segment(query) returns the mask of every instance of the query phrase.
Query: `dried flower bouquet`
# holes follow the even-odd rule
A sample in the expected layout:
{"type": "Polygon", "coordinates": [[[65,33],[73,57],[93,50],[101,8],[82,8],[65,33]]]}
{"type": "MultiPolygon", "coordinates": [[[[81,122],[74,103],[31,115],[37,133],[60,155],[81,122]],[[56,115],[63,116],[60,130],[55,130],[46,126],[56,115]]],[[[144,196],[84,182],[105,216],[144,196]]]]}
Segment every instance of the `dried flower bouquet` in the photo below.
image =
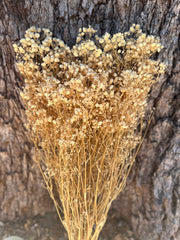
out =
{"type": "Polygon", "coordinates": [[[59,216],[68,233],[69,240],[97,240],[100,232],[106,220],[107,214],[112,202],[124,188],[126,180],[134,160],[135,150],[142,137],[142,133],[137,128],[144,115],[148,93],[151,87],[159,78],[160,74],[164,72],[164,65],[158,61],[152,60],[151,57],[155,52],[160,51],[162,47],[158,38],[151,36],[146,36],[140,29],[139,25],[133,25],[128,32],[111,35],[107,33],[102,37],[98,37],[95,30],[91,27],[80,29],[76,44],[70,49],[63,41],[52,37],[52,33],[47,29],[43,29],[32,27],[26,31],[25,36],[18,44],[13,44],[17,57],[17,65],[25,80],[25,85],[22,95],[26,108],[26,113],[28,121],[28,128],[35,146],[35,158],[40,168],[50,195],[53,200],[59,216]]]}

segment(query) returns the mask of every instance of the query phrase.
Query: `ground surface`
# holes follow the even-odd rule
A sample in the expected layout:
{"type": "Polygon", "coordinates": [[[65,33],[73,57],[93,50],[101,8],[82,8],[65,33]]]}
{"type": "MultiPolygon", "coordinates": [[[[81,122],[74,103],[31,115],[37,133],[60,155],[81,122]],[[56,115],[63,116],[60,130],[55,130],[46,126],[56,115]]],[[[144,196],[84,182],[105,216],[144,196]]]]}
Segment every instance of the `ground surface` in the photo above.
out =
{"type": "MultiPolygon", "coordinates": [[[[56,214],[48,214],[42,217],[38,216],[31,219],[21,220],[14,222],[0,222],[0,240],[4,240],[8,239],[8,237],[12,236],[16,236],[20,237],[24,240],[68,240],[67,234],[59,220],[56,214]]],[[[113,213],[110,213],[108,217],[107,223],[105,225],[99,238],[99,240],[135,240],[132,233],[125,222],[121,220],[116,218],[113,213]]],[[[13,237],[12,240],[16,240],[13,237]]]]}

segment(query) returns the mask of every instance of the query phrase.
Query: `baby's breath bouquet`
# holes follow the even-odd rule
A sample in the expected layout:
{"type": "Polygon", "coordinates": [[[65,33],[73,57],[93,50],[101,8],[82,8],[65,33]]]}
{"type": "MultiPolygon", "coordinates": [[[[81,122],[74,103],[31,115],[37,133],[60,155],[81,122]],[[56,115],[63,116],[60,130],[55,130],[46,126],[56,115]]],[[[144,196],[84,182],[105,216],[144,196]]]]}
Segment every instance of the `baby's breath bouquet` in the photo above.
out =
{"type": "Polygon", "coordinates": [[[134,159],[135,149],[140,142],[142,133],[137,131],[138,126],[144,115],[148,93],[151,87],[158,79],[160,75],[164,70],[164,65],[158,61],[152,60],[151,56],[162,48],[158,38],[144,35],[138,25],[133,25],[128,32],[111,35],[107,33],[102,37],[98,37],[95,30],[91,27],[80,29],[76,44],[70,49],[63,41],[52,37],[52,33],[47,29],[43,29],[32,27],[26,31],[25,36],[18,44],[14,44],[14,48],[17,55],[17,65],[25,80],[25,85],[22,95],[26,108],[26,113],[28,121],[28,128],[35,146],[35,158],[40,168],[50,195],[53,200],[59,216],[68,233],[69,240],[97,240],[100,232],[106,220],[107,214],[112,202],[123,189],[134,159]]]}

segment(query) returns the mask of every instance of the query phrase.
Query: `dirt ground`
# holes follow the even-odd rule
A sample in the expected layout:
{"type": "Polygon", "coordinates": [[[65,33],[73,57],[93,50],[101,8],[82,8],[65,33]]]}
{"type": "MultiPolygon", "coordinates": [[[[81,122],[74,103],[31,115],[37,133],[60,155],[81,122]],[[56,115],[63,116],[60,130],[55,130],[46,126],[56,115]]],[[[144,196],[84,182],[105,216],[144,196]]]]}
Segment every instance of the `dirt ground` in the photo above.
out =
{"type": "MultiPolygon", "coordinates": [[[[4,240],[8,237],[13,236],[17,236],[22,238],[25,240],[68,240],[67,234],[64,228],[58,218],[55,212],[53,215],[52,213],[44,216],[38,216],[30,219],[18,220],[15,222],[0,222],[0,240],[4,240]]],[[[133,236],[133,232],[129,229],[127,224],[122,220],[118,219],[114,216],[113,212],[109,212],[108,219],[100,235],[99,240],[137,240],[133,236]]]]}

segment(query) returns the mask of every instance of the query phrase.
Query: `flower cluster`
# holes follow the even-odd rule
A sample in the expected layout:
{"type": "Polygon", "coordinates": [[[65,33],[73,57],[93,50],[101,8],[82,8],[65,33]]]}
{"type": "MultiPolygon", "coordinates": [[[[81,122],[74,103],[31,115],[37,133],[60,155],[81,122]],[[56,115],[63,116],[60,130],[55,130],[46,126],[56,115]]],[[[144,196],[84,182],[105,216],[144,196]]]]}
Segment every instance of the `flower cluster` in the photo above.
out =
{"type": "Polygon", "coordinates": [[[27,106],[27,112],[29,124],[35,133],[43,134],[45,129],[49,129],[49,138],[53,130],[59,135],[58,139],[62,142],[64,141],[75,142],[78,135],[83,137],[87,129],[93,129],[92,131],[108,129],[109,132],[124,131],[123,129],[135,129],[138,123],[138,119],[142,117],[144,113],[144,107],[146,103],[146,98],[151,86],[158,78],[156,75],[162,73],[164,68],[163,64],[149,59],[151,55],[162,48],[159,42],[159,39],[152,36],[147,36],[141,32],[138,25],[133,25],[129,32],[113,34],[112,38],[107,32],[102,38],[95,36],[96,41],[90,40],[95,31],[91,28],[80,30],[77,43],[72,49],[65,45],[63,41],[52,37],[52,33],[47,29],[37,29],[33,27],[26,31],[25,38],[20,40],[19,44],[13,46],[17,54],[18,65],[19,69],[25,78],[25,88],[22,96],[27,106]],[[85,40],[83,39],[86,34],[85,40]]]}
{"type": "Polygon", "coordinates": [[[17,65],[25,80],[25,86],[22,96],[26,106],[26,112],[28,119],[28,126],[31,132],[36,146],[40,146],[45,154],[44,162],[49,170],[49,175],[53,176],[61,196],[69,191],[68,185],[79,187],[79,192],[70,194],[72,208],[74,199],[84,199],[78,207],[79,211],[84,210],[88,216],[97,199],[94,194],[97,194],[97,188],[102,190],[102,196],[106,188],[113,194],[107,195],[114,199],[114,186],[118,185],[120,190],[120,181],[125,178],[119,178],[119,174],[126,176],[128,167],[132,159],[132,151],[140,141],[141,137],[136,130],[144,114],[148,93],[151,87],[158,79],[164,68],[163,64],[150,58],[155,52],[160,51],[162,47],[158,38],[151,36],[146,36],[140,29],[139,25],[133,25],[128,32],[111,35],[107,33],[101,37],[97,36],[95,31],[92,27],[80,29],[76,43],[71,50],[63,41],[52,37],[52,33],[47,29],[43,29],[32,27],[26,31],[25,38],[21,39],[18,44],[14,44],[14,48],[17,55],[17,65]],[[85,203],[84,192],[88,192],[89,200],[89,208],[85,203]],[[63,181],[63,186],[58,183],[63,181]],[[101,177],[97,177],[102,172],[101,177]]]}

